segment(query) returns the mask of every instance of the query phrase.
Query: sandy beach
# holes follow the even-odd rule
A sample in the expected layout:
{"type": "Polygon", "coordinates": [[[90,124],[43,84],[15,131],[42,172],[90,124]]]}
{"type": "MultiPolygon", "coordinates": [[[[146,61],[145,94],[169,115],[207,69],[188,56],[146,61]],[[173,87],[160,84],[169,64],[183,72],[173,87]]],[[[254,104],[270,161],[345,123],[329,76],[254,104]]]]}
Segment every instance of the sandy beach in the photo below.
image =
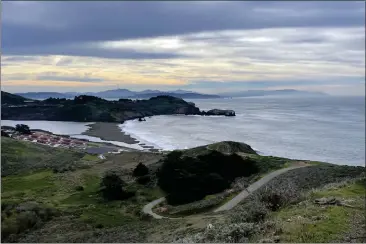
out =
{"type": "Polygon", "coordinates": [[[128,135],[121,130],[118,123],[97,122],[97,123],[89,125],[88,124],[89,128],[86,132],[82,133],[85,135],[97,137],[101,138],[102,140],[111,141],[116,141],[123,142],[129,144],[137,144],[137,142],[140,146],[153,152],[160,151],[152,146],[147,145],[143,143],[139,143],[139,141],[129,135],[128,135]]]}
{"type": "Polygon", "coordinates": [[[123,142],[129,144],[134,144],[139,143],[139,141],[135,139],[121,131],[121,129],[117,126],[120,124],[116,123],[97,122],[97,123],[89,125],[88,126],[90,127],[87,131],[83,133],[85,135],[97,137],[101,138],[102,140],[111,141],[118,141],[123,142]]]}

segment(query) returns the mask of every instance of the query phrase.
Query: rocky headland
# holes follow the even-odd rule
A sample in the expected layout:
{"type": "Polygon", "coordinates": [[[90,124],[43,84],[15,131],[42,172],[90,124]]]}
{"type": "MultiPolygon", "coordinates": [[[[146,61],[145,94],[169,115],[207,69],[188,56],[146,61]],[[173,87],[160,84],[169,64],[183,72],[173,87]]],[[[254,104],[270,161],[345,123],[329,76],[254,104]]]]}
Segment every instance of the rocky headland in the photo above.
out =
{"type": "Polygon", "coordinates": [[[170,96],[159,96],[144,100],[119,99],[118,101],[109,101],[98,97],[82,95],[78,96],[73,99],[61,99],[51,98],[41,101],[30,101],[18,96],[8,93],[2,91],[2,108],[1,113],[2,119],[11,120],[37,120],[60,121],[91,122],[111,122],[122,123],[127,120],[136,119],[156,115],[184,114],[185,115],[212,115],[235,116],[235,112],[231,110],[224,110],[214,109],[206,112],[202,111],[193,103],[184,101],[183,99],[170,96]]]}

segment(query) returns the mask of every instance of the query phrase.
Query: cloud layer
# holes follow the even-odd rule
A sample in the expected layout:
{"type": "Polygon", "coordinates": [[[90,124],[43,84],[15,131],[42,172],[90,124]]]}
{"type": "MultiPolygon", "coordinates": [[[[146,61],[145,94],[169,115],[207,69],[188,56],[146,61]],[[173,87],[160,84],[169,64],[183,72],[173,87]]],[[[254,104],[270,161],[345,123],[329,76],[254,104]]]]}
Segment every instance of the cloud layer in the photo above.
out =
{"type": "Polygon", "coordinates": [[[188,88],[215,93],[223,83],[228,85],[225,90],[230,90],[236,84],[234,89],[251,89],[259,86],[254,84],[269,84],[260,86],[265,89],[273,87],[299,87],[306,90],[319,90],[332,92],[329,86],[357,86],[365,86],[365,37],[364,30],[365,4],[361,2],[205,2],[4,2],[2,20],[2,86],[10,91],[39,90],[51,90],[56,87],[62,90],[102,90],[118,86],[139,89],[158,87],[162,89],[190,87],[188,88]]]}

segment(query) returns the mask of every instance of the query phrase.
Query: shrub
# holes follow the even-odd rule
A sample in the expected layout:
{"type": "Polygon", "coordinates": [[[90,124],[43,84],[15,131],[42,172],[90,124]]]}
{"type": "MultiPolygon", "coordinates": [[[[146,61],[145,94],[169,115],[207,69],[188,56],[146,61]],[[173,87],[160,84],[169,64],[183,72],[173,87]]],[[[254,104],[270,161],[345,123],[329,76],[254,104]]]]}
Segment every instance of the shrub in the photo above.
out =
{"type": "Polygon", "coordinates": [[[146,176],[142,176],[137,178],[137,182],[140,184],[145,185],[151,182],[151,177],[148,175],[144,175],[146,176]]]}
{"type": "Polygon", "coordinates": [[[2,241],[10,236],[10,235],[15,234],[18,232],[18,225],[17,227],[16,223],[9,222],[7,223],[2,222],[1,225],[1,237],[2,241]]]}
{"type": "Polygon", "coordinates": [[[141,163],[139,163],[133,171],[133,176],[137,177],[140,176],[144,176],[148,174],[149,172],[149,170],[147,166],[141,163]]]}
{"type": "Polygon", "coordinates": [[[197,233],[191,236],[185,237],[176,241],[176,242],[181,243],[236,243],[240,243],[247,242],[249,237],[255,234],[259,230],[257,226],[252,223],[241,223],[237,224],[230,224],[222,226],[215,226],[215,225],[211,228],[206,229],[202,232],[197,233]]]}
{"type": "Polygon", "coordinates": [[[39,220],[40,222],[40,220],[35,212],[31,211],[24,211],[26,212],[22,212],[17,216],[16,221],[18,227],[18,231],[21,232],[31,228],[36,225],[39,220]]]}
{"type": "Polygon", "coordinates": [[[117,200],[121,199],[124,194],[124,190],[122,188],[125,184],[121,178],[115,173],[111,172],[109,172],[103,177],[100,185],[101,187],[101,191],[104,198],[108,200],[117,200]]]}
{"type": "Polygon", "coordinates": [[[10,137],[8,133],[3,130],[1,130],[1,136],[8,137],[10,137]]]}
{"type": "Polygon", "coordinates": [[[83,191],[84,189],[84,187],[82,186],[79,186],[75,187],[75,190],[78,191],[83,191]]]}
{"type": "Polygon", "coordinates": [[[210,173],[203,179],[204,185],[205,183],[205,188],[208,189],[205,195],[210,194],[214,194],[218,192],[220,192],[230,187],[230,184],[228,180],[226,180],[220,175],[216,173],[210,173]],[[215,189],[212,188],[212,186],[215,186],[215,189]]]}
{"type": "Polygon", "coordinates": [[[15,126],[15,130],[22,134],[31,134],[31,132],[29,126],[24,124],[18,124],[15,126]]]}
{"type": "Polygon", "coordinates": [[[260,199],[266,206],[268,208],[273,211],[275,211],[282,207],[299,201],[302,195],[298,188],[294,185],[289,183],[287,186],[279,187],[281,188],[266,187],[259,193],[260,195],[260,199]]]}
{"type": "Polygon", "coordinates": [[[237,208],[235,212],[231,214],[231,221],[234,222],[238,223],[243,222],[248,222],[257,223],[263,221],[268,214],[269,212],[264,203],[263,203],[258,199],[254,199],[244,204],[237,206],[237,208]]]}
{"type": "Polygon", "coordinates": [[[101,191],[102,195],[105,200],[124,200],[136,194],[132,192],[128,192],[124,190],[123,189],[123,185],[124,187],[125,183],[117,174],[113,172],[109,172],[103,177],[100,185],[101,187],[101,191]]]}

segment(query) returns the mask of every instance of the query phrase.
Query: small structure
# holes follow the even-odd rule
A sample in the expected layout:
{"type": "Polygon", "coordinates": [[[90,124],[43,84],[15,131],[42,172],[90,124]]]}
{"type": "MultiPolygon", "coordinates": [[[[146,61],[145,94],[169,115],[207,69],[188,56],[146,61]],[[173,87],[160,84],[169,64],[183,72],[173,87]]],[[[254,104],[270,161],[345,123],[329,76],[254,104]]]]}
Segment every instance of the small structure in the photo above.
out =
{"type": "Polygon", "coordinates": [[[106,157],[102,154],[101,154],[97,157],[101,159],[106,159],[106,157]]]}

